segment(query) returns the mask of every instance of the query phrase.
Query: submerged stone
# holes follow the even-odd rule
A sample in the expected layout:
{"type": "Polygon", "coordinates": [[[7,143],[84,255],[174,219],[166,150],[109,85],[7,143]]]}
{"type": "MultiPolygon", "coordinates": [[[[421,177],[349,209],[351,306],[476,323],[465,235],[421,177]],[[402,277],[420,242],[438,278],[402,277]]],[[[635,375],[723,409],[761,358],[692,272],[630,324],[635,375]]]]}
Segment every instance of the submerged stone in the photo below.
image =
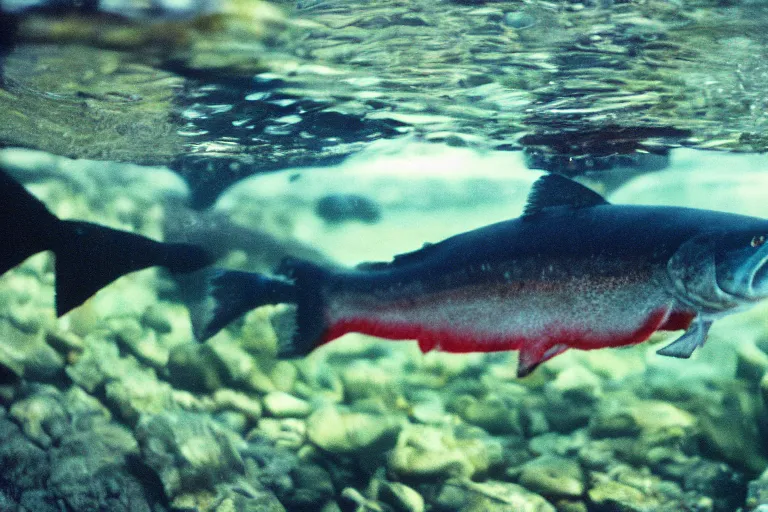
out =
{"type": "Polygon", "coordinates": [[[166,495],[172,499],[185,494],[214,489],[219,484],[233,481],[245,471],[243,461],[236,448],[232,436],[211,420],[203,415],[177,411],[143,416],[136,428],[136,437],[140,445],[143,460],[155,471],[163,484],[166,495]]]}
{"type": "Polygon", "coordinates": [[[297,465],[290,473],[293,483],[293,489],[288,493],[281,497],[283,502],[290,508],[300,510],[314,508],[328,501],[334,496],[335,492],[334,484],[330,475],[325,469],[318,465],[306,462],[297,465]]]}
{"type": "Polygon", "coordinates": [[[398,482],[385,482],[380,483],[379,498],[382,502],[391,506],[398,512],[424,512],[426,509],[425,500],[417,491],[408,486],[398,482]]]}
{"type": "Polygon", "coordinates": [[[10,409],[10,417],[14,418],[22,427],[25,435],[43,448],[49,448],[53,442],[58,442],[60,436],[64,434],[69,428],[69,416],[58,393],[48,392],[38,392],[27,398],[17,401],[10,409]]]}
{"type": "Polygon", "coordinates": [[[489,481],[478,483],[462,480],[448,480],[442,487],[435,501],[440,507],[459,512],[481,512],[493,510],[495,512],[555,512],[555,508],[544,498],[525,489],[517,484],[497,481],[489,481]]]}
{"type": "Polygon", "coordinates": [[[545,496],[557,496],[578,497],[584,493],[584,474],[578,462],[566,458],[548,455],[544,455],[523,465],[519,479],[519,483],[530,490],[545,496]]]}
{"type": "Polygon", "coordinates": [[[60,445],[51,453],[51,476],[48,483],[54,494],[60,496],[72,510],[113,510],[117,512],[150,512],[153,505],[151,495],[145,481],[139,479],[130,470],[128,464],[129,457],[137,458],[138,448],[136,441],[129,431],[117,425],[105,424],[98,428],[85,432],[76,432],[65,438],[60,445]]]}
{"type": "Polygon", "coordinates": [[[491,467],[500,463],[502,458],[502,452],[500,444],[488,438],[479,437],[463,439],[457,438],[451,429],[426,426],[411,426],[401,432],[396,447],[388,454],[387,467],[392,473],[403,479],[418,481],[427,480],[432,481],[455,477],[470,477],[485,474],[491,467]]]}
{"type": "Polygon", "coordinates": [[[221,389],[216,391],[213,397],[215,407],[219,410],[232,410],[240,412],[246,416],[251,421],[255,422],[261,417],[262,411],[261,402],[254,398],[242,393],[227,389],[221,389]]]}
{"type": "Polygon", "coordinates": [[[590,500],[597,505],[609,508],[618,512],[639,512],[647,510],[652,510],[660,504],[657,501],[647,496],[641,491],[633,487],[618,482],[607,480],[603,480],[592,486],[588,493],[590,500]]]}
{"type": "Polygon", "coordinates": [[[169,381],[176,387],[195,392],[212,392],[224,386],[224,369],[219,359],[212,348],[206,344],[187,343],[173,348],[170,352],[168,363],[169,381]]]}
{"type": "Polygon", "coordinates": [[[32,380],[52,381],[62,376],[64,367],[63,357],[46,342],[45,332],[38,328],[28,331],[21,329],[11,320],[0,316],[0,339],[4,340],[0,345],[0,365],[7,372],[19,377],[25,377],[32,380]]]}
{"type": "MultiPolygon", "coordinates": [[[[211,512],[286,512],[285,506],[274,496],[276,495],[261,487],[250,482],[247,485],[242,483],[234,486],[227,486],[218,493],[214,500],[215,504],[207,510],[211,512]]],[[[190,500],[192,506],[200,511],[200,507],[195,507],[195,500],[190,500]]],[[[204,500],[203,504],[207,504],[208,500],[204,500]]]]}
{"type": "Polygon", "coordinates": [[[172,388],[167,382],[159,381],[150,369],[143,372],[126,374],[123,378],[110,381],[105,385],[105,402],[109,404],[123,421],[130,425],[134,425],[142,414],[157,414],[172,408],[173,402],[172,388]]]}
{"type": "Polygon", "coordinates": [[[479,400],[475,400],[470,397],[466,397],[463,404],[459,404],[459,413],[460,417],[469,423],[482,428],[491,434],[505,435],[514,434],[521,435],[523,431],[519,410],[508,406],[504,401],[497,397],[490,397],[479,400]]]}
{"type": "Polygon", "coordinates": [[[394,418],[363,413],[341,411],[331,406],[326,406],[313,413],[307,420],[307,434],[310,441],[322,449],[332,453],[343,454],[369,452],[382,453],[394,446],[397,435],[401,427],[398,421],[394,418]]]}
{"type": "Polygon", "coordinates": [[[697,419],[689,413],[667,402],[650,400],[638,400],[626,394],[602,402],[590,424],[590,432],[597,437],[614,437],[642,435],[648,437],[669,434],[691,432],[697,427],[697,419]]]}
{"type": "Polygon", "coordinates": [[[285,392],[275,391],[264,396],[263,401],[265,410],[272,416],[280,418],[289,417],[306,417],[311,413],[312,409],[310,403],[285,392]]]}
{"type": "Polygon", "coordinates": [[[274,418],[264,417],[258,422],[258,427],[248,434],[248,439],[255,438],[264,438],[269,440],[277,447],[297,450],[305,444],[307,435],[306,423],[302,420],[291,418],[278,419],[274,418]]]}

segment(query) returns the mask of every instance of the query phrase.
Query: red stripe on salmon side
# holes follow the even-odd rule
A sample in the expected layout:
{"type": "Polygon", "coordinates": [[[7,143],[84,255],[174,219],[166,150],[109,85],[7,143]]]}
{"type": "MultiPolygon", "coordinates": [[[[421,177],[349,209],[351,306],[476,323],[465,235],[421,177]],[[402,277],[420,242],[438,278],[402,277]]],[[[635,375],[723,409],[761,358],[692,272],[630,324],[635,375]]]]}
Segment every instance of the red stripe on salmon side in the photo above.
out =
{"type": "Polygon", "coordinates": [[[669,311],[662,308],[652,312],[638,329],[628,332],[590,332],[576,328],[551,327],[539,336],[517,336],[512,333],[506,335],[495,333],[470,332],[457,329],[435,329],[420,324],[401,322],[384,322],[361,317],[345,318],[333,323],[324,335],[321,343],[326,343],[347,333],[355,332],[393,340],[418,340],[420,349],[425,353],[437,347],[443,351],[457,353],[506,351],[507,350],[520,350],[526,352],[526,358],[540,362],[560,353],[567,348],[573,348],[585,350],[607,347],[617,347],[639,343],[648,339],[652,333],[669,324],[680,325],[681,321],[678,317],[672,323],[669,311]],[[551,347],[564,346],[560,351],[550,351],[551,347]],[[544,360],[549,350],[552,355],[544,360]]]}
{"type": "Polygon", "coordinates": [[[657,329],[660,330],[670,331],[679,330],[685,330],[689,327],[696,315],[695,313],[686,311],[672,311],[666,321],[657,329]]]}

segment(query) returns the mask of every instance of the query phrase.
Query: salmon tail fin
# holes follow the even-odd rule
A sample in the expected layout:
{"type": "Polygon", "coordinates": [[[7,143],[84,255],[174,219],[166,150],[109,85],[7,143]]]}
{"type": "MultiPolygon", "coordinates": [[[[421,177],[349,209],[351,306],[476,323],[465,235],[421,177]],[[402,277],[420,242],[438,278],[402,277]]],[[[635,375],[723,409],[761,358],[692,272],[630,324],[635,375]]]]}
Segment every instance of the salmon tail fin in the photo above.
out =
{"type": "Polygon", "coordinates": [[[0,168],[0,218],[3,222],[0,226],[0,276],[34,254],[51,249],[52,243],[60,237],[62,232],[66,230],[61,220],[48,210],[45,204],[30,192],[22,185],[0,168]]]}
{"type": "Polygon", "coordinates": [[[198,340],[205,341],[220,331],[229,323],[252,309],[266,305],[294,302],[295,290],[293,283],[281,278],[274,278],[257,273],[210,268],[191,275],[180,280],[190,313],[194,334],[198,340]]]}
{"type": "Polygon", "coordinates": [[[174,272],[191,272],[209,264],[213,261],[206,251],[196,246],[185,244],[171,244],[159,242],[140,235],[82,221],[62,221],[64,228],[52,248],[56,258],[55,263],[56,309],[57,315],[61,316],[80,305],[99,290],[123,275],[156,265],[163,266],[174,272]]]}
{"type": "Polygon", "coordinates": [[[325,289],[331,273],[325,268],[307,261],[293,258],[285,258],[277,270],[279,274],[289,277],[295,284],[296,322],[296,326],[293,336],[279,340],[278,355],[282,357],[301,357],[307,355],[325,341],[325,335],[328,329],[328,324],[326,318],[325,289]]]}

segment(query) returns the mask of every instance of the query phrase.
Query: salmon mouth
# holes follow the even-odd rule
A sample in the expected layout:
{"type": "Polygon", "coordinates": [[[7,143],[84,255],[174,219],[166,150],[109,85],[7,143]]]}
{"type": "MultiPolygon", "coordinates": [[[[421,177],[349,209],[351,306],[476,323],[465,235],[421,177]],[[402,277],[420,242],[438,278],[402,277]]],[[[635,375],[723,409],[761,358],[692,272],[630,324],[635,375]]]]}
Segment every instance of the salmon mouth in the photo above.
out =
{"type": "Polygon", "coordinates": [[[760,295],[763,296],[768,296],[768,255],[763,262],[754,273],[751,285],[752,289],[760,295]]]}
{"type": "Polygon", "coordinates": [[[768,244],[740,263],[733,273],[720,285],[723,290],[732,295],[740,298],[752,301],[760,300],[768,297],[768,244]]]}

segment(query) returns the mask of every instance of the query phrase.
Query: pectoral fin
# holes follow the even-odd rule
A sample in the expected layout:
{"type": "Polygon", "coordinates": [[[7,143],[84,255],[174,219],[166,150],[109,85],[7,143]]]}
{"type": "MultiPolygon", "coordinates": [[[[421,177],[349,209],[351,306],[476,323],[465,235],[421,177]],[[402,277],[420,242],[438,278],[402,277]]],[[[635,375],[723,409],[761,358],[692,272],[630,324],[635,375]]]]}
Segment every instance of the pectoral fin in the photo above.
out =
{"type": "Polygon", "coordinates": [[[699,317],[693,322],[689,328],[683,335],[664,347],[658,350],[657,354],[665,356],[680,358],[689,358],[696,348],[703,345],[705,341],[712,322],[704,320],[699,317]]]}

